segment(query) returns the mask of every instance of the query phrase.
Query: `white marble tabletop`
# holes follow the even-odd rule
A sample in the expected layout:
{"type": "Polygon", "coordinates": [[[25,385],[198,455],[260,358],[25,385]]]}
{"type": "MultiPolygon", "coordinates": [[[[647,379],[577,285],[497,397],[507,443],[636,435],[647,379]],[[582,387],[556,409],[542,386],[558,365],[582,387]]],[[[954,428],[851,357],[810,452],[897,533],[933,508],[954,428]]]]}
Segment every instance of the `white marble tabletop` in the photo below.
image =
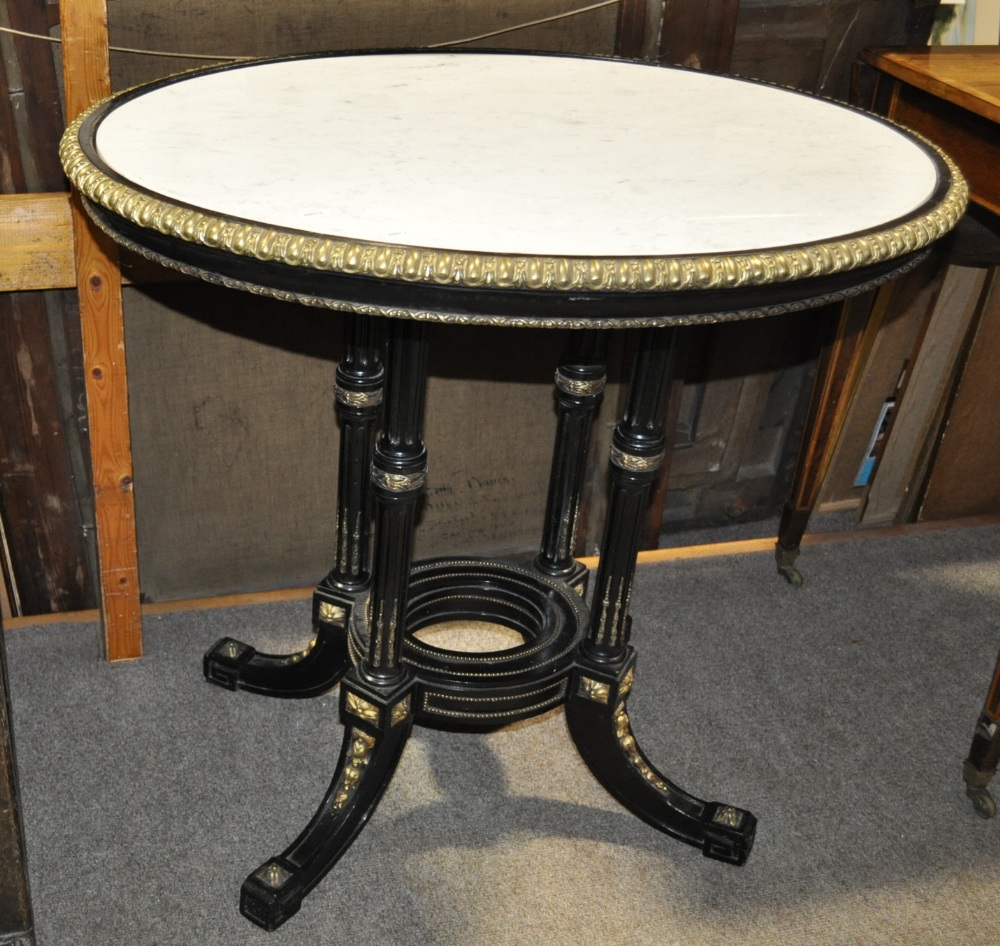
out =
{"type": "Polygon", "coordinates": [[[232,68],[157,87],[110,110],[99,123],[95,148],[115,176],[170,201],[266,226],[376,243],[504,254],[625,257],[724,254],[817,243],[879,228],[913,215],[939,186],[939,166],[924,148],[895,128],[833,103],[761,84],[616,60],[442,52],[305,58],[232,68]]]}

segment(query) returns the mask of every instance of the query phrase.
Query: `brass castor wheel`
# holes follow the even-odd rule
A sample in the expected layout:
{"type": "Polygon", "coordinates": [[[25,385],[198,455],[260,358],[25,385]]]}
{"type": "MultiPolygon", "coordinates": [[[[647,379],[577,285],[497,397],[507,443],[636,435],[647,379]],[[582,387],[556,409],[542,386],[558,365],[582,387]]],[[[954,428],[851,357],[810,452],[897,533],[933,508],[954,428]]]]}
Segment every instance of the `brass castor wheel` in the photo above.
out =
{"type": "Polygon", "coordinates": [[[775,549],[775,556],[778,574],[785,578],[790,585],[795,588],[801,587],[804,582],[804,575],[793,565],[799,554],[799,547],[788,549],[783,547],[778,543],[775,549]]]}
{"type": "Polygon", "coordinates": [[[977,815],[984,819],[991,819],[995,817],[997,813],[997,805],[990,793],[986,788],[979,788],[967,787],[966,793],[972,802],[975,811],[977,815]]]}
{"type": "Polygon", "coordinates": [[[779,574],[784,577],[789,584],[796,588],[801,587],[804,583],[804,577],[800,571],[793,566],[783,567],[779,565],[778,570],[779,574]]]}
{"type": "Polygon", "coordinates": [[[974,810],[982,819],[993,819],[997,813],[997,806],[987,787],[996,773],[994,769],[986,770],[979,769],[971,760],[966,760],[963,769],[963,777],[966,784],[966,794],[972,802],[974,810]]]}

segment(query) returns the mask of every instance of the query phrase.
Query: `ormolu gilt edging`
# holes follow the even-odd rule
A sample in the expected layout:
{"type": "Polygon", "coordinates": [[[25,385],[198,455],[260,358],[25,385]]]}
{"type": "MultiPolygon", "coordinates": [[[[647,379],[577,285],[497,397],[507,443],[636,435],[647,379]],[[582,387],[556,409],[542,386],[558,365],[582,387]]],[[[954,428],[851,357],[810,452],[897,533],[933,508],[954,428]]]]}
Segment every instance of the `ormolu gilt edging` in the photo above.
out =
{"type": "Polygon", "coordinates": [[[376,738],[358,729],[352,729],[348,736],[350,748],[337,786],[330,801],[330,807],[334,810],[343,810],[359,784],[371,757],[371,753],[376,745],[376,738]]]}
{"type": "Polygon", "coordinates": [[[95,225],[111,238],[134,253],[165,267],[212,284],[286,302],[357,315],[459,325],[485,325],[508,328],[561,329],[629,329],[655,327],[705,325],[791,314],[844,300],[875,289],[916,268],[930,251],[925,249],[900,265],[897,269],[846,289],[808,297],[791,302],[694,314],[645,315],[633,317],[550,317],[457,313],[444,310],[429,310],[350,302],[334,298],[282,290],[218,274],[159,254],[111,229],[100,217],[90,214],[95,225]]]}
{"type": "Polygon", "coordinates": [[[380,712],[378,707],[352,692],[347,692],[345,699],[345,707],[346,711],[368,722],[378,724],[380,717],[380,712]]]}
{"type": "Polygon", "coordinates": [[[335,605],[331,602],[323,601],[318,605],[318,616],[320,620],[338,627],[342,627],[346,625],[348,613],[346,607],[335,605]]]}
{"type": "Polygon", "coordinates": [[[442,692],[427,691],[424,695],[423,710],[427,713],[443,717],[478,720],[486,719],[501,720],[540,712],[544,709],[564,702],[568,685],[565,679],[557,684],[527,693],[508,697],[464,697],[442,692]],[[454,701],[496,705],[514,699],[530,699],[536,697],[541,697],[537,702],[511,710],[483,711],[467,711],[448,709],[440,705],[441,702],[454,701]]]}
{"type": "Polygon", "coordinates": [[[698,257],[589,258],[484,254],[347,240],[293,232],[230,219],[171,204],[110,177],[89,161],[79,141],[79,128],[100,103],[77,118],[67,129],[60,143],[60,155],[66,175],[83,196],[135,225],[184,241],[254,259],[346,275],[464,288],[572,292],[651,292],[735,289],[830,275],[895,259],[927,246],[953,228],[965,210],[969,189],[957,166],[937,146],[924,142],[945,162],[952,179],[944,199],[925,214],[882,231],[801,247],[762,252],[698,257]]]}
{"type": "Polygon", "coordinates": [[[614,719],[615,731],[618,742],[628,760],[645,781],[663,794],[670,794],[670,786],[646,760],[643,756],[632,732],[628,715],[624,702],[618,705],[614,713],[614,719]]]}
{"type": "Polygon", "coordinates": [[[272,861],[264,865],[255,872],[254,876],[271,889],[277,890],[284,886],[293,876],[284,866],[276,862],[272,861]]]}
{"type": "Polygon", "coordinates": [[[722,806],[717,810],[712,819],[714,823],[738,830],[741,828],[745,819],[745,814],[741,810],[731,806],[722,806]]]}
{"type": "Polygon", "coordinates": [[[596,702],[607,704],[610,700],[610,684],[593,679],[585,676],[581,676],[579,684],[579,695],[596,702]]]}
{"type": "Polygon", "coordinates": [[[410,693],[392,708],[390,715],[390,725],[395,726],[405,721],[408,717],[411,711],[412,699],[410,693]]]}

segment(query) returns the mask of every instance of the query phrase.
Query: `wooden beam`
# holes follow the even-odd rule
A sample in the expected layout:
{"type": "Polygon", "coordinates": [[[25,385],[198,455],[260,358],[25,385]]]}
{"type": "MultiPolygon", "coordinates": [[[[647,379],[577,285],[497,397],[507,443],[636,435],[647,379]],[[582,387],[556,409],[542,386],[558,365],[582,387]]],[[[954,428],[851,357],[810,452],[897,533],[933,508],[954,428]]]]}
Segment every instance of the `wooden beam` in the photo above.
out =
{"type": "Polygon", "coordinates": [[[0,292],[74,288],[76,279],[70,199],[68,192],[67,193],[0,195],[0,292]]]}
{"type": "MultiPolygon", "coordinates": [[[[107,659],[138,658],[142,653],[141,611],[139,605],[139,581],[120,271],[116,246],[91,226],[76,195],[73,200],[73,226],[90,430],[99,569],[99,597],[107,659]]],[[[106,0],[60,0],[66,120],[71,121],[94,102],[111,94],[106,0]]]]}
{"type": "Polygon", "coordinates": [[[640,58],[644,52],[647,8],[647,0],[620,0],[616,30],[615,55],[625,58],[640,58]]]}
{"type": "MultiPolygon", "coordinates": [[[[76,275],[71,197],[70,193],[0,194],[0,293],[11,292],[76,288],[76,275]]],[[[123,250],[119,258],[123,284],[140,283],[144,285],[169,282],[190,281],[194,278],[123,250]]]]}
{"type": "MultiPolygon", "coordinates": [[[[868,528],[851,528],[828,532],[810,533],[803,537],[802,547],[816,547],[860,541],[891,539],[974,528],[1000,526],[1000,514],[987,515],[868,528]]],[[[316,586],[301,587],[142,604],[145,615],[161,615],[218,609],[230,609],[288,602],[309,602],[316,586]]],[[[756,553],[773,555],[774,537],[734,540],[642,551],[638,553],[637,564],[643,565],[756,553]]],[[[89,623],[98,620],[98,612],[89,610],[18,617],[3,621],[6,631],[51,627],[71,623],[89,623]]],[[[598,567],[599,556],[589,556],[578,559],[590,569],[598,567]]]]}
{"type": "MultiPolygon", "coordinates": [[[[76,609],[93,603],[91,577],[73,460],[79,429],[68,422],[65,374],[61,373],[52,353],[72,350],[59,331],[64,312],[64,293],[13,292],[0,294],[0,498],[3,536],[2,570],[11,610],[21,614],[76,609]]],[[[19,196],[30,190],[53,191],[65,185],[53,142],[39,153],[39,133],[34,122],[40,111],[55,108],[57,117],[39,119],[42,126],[61,122],[55,70],[51,61],[25,51],[17,41],[0,74],[0,149],[3,153],[0,193],[19,196]],[[32,77],[31,92],[22,88],[25,75],[32,77]]],[[[40,0],[6,0],[5,13],[15,27],[27,30],[38,29],[37,15],[43,12],[40,0]]],[[[73,328],[79,325],[74,302],[70,308],[73,328]]]]}
{"type": "Polygon", "coordinates": [[[659,51],[660,62],[725,73],[729,69],[733,51],[740,0],[665,0],[664,4],[659,51]]]}

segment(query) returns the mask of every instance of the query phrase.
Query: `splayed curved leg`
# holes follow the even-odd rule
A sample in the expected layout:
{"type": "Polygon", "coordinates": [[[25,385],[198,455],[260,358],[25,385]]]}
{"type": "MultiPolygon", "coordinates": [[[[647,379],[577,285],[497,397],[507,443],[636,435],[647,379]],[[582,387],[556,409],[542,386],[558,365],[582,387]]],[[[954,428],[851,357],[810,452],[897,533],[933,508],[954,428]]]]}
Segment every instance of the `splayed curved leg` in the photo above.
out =
{"type": "Polygon", "coordinates": [[[350,665],[347,642],[347,628],[353,606],[353,599],[321,585],[314,595],[313,612],[314,638],[306,648],[296,653],[276,655],[259,652],[250,645],[232,638],[221,638],[203,657],[203,669],[206,680],[227,689],[247,691],[280,698],[305,698],[320,695],[335,687],[350,665]]]}
{"type": "Polygon", "coordinates": [[[353,315],[346,320],[345,355],[336,370],[335,405],[341,425],[337,512],[337,532],[334,567],[314,593],[313,610],[314,639],[304,651],[285,655],[265,654],[234,638],[223,638],[204,655],[204,674],[207,680],[230,690],[242,689],[261,694],[289,698],[304,698],[318,695],[334,687],[349,667],[346,630],[356,596],[363,592],[369,581],[369,543],[372,500],[370,474],[377,424],[383,397],[384,370],[381,362],[379,330],[372,320],[353,315]]]}
{"type": "Polygon", "coordinates": [[[337,767],[326,795],[307,827],[283,853],[267,861],[247,877],[241,888],[240,909],[244,916],[267,931],[274,930],[298,911],[302,901],[348,849],[374,811],[397,766],[413,724],[412,682],[389,689],[366,685],[353,669],[341,684],[341,717],[345,725],[344,741],[337,767]]]}
{"type": "Polygon", "coordinates": [[[612,667],[584,663],[573,672],[566,711],[570,732],[579,752],[595,777],[624,807],[657,829],[675,838],[700,848],[707,857],[738,865],[746,861],[754,840],[756,818],[747,811],[717,802],[705,802],[680,789],[650,763],[635,740],[625,703],[634,679],[634,652],[629,648],[623,661],[612,667]]]}
{"type": "Polygon", "coordinates": [[[611,454],[611,491],[598,571],[595,579],[590,624],[570,680],[566,709],[570,732],[580,753],[597,779],[630,811],[671,836],[701,847],[707,856],[742,865],[751,849],[756,821],[750,813],[722,804],[702,802],[673,785],[648,762],[633,737],[625,703],[633,679],[634,651],[628,643],[632,624],[629,608],[642,521],[665,451],[663,425],[674,355],[673,335],[668,331],[646,330],[640,338],[626,411],[615,430],[611,454]]]}
{"type": "Polygon", "coordinates": [[[346,730],[342,752],[328,793],[304,832],[280,855],[265,863],[247,878],[241,890],[241,913],[264,929],[273,930],[298,910],[303,898],[342,856],[372,814],[396,767],[413,724],[414,673],[400,660],[406,618],[415,511],[426,479],[426,451],[422,439],[423,407],[426,387],[427,345],[424,325],[400,321],[389,330],[386,364],[390,366],[383,429],[374,453],[372,485],[376,523],[368,606],[354,617],[365,623],[367,643],[364,659],[345,673],[340,687],[341,715],[346,730]]]}
{"type": "Polygon", "coordinates": [[[221,638],[203,657],[203,668],[205,679],[229,690],[241,689],[264,695],[286,698],[305,698],[319,695],[333,688],[350,666],[345,629],[317,623],[315,637],[305,649],[296,653],[277,655],[261,653],[248,644],[231,638],[221,638]]]}

